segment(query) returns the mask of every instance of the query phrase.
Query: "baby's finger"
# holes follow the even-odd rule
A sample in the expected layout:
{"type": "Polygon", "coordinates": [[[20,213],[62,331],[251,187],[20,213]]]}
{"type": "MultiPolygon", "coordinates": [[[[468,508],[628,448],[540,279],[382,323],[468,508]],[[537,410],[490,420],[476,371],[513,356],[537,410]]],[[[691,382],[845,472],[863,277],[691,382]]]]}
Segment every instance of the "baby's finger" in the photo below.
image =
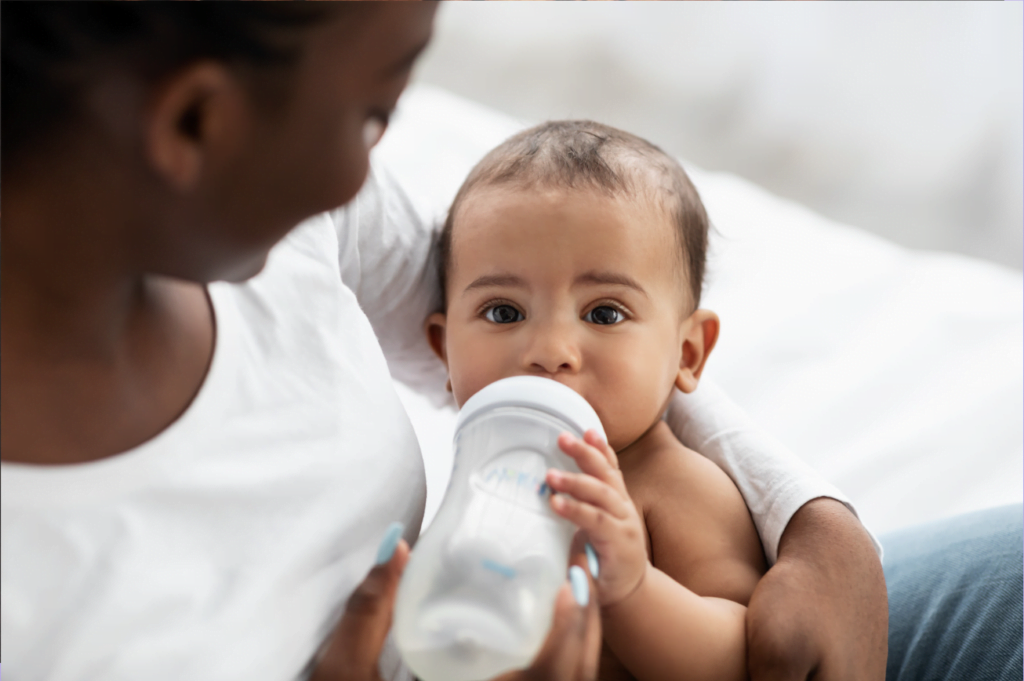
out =
{"type": "Polygon", "coordinates": [[[560,516],[565,518],[587,533],[593,542],[598,545],[609,541],[610,535],[618,526],[618,519],[606,512],[590,504],[579,501],[570,496],[563,494],[556,494],[551,497],[550,503],[553,510],[560,516]]]}
{"type": "Polygon", "coordinates": [[[617,455],[608,443],[599,433],[596,429],[590,429],[584,433],[584,441],[597,449],[604,455],[612,468],[619,469],[619,464],[617,455]]]}
{"type": "Polygon", "coordinates": [[[580,501],[597,507],[620,519],[626,519],[629,515],[629,509],[627,505],[632,503],[613,487],[592,476],[584,474],[576,474],[551,468],[547,473],[546,480],[549,486],[557,492],[568,494],[580,501]]]}
{"type": "Polygon", "coordinates": [[[563,452],[575,460],[581,471],[597,478],[611,485],[621,492],[625,493],[625,486],[620,472],[611,466],[607,457],[602,451],[568,433],[562,433],[558,439],[558,445],[563,452]]]}

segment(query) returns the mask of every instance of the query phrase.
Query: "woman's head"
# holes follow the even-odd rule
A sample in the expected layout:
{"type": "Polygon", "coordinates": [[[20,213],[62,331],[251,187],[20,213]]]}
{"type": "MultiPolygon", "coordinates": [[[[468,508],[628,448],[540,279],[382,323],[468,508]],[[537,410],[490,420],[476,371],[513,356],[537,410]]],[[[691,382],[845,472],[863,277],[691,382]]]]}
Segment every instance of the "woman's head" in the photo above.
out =
{"type": "Polygon", "coordinates": [[[349,201],[362,183],[368,166],[368,152],[406,82],[413,60],[429,38],[434,8],[431,3],[311,5],[284,3],[134,3],[42,4],[4,4],[2,27],[2,168],[5,193],[5,249],[22,239],[31,246],[32,235],[15,233],[20,199],[28,195],[80,203],[87,196],[92,205],[67,206],[72,210],[109,214],[101,238],[118,242],[119,266],[201,281],[244,278],[258,272],[270,247],[301,219],[349,201]]]}

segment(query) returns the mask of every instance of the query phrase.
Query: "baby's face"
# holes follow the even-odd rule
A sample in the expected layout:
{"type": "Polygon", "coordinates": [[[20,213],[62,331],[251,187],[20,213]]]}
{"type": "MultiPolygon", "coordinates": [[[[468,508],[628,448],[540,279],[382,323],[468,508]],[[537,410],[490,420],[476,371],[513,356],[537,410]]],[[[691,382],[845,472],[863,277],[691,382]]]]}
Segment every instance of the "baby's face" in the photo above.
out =
{"type": "Polygon", "coordinates": [[[530,375],[551,378],[571,387],[589,401],[600,417],[614,449],[619,450],[636,440],[660,417],[685,358],[684,342],[693,319],[686,316],[690,303],[670,216],[653,205],[589,192],[542,189],[528,191],[487,186],[473,192],[460,207],[455,221],[447,286],[448,306],[446,315],[434,315],[428,323],[428,336],[448,365],[452,391],[459,406],[480,389],[503,377],[530,375]]]}

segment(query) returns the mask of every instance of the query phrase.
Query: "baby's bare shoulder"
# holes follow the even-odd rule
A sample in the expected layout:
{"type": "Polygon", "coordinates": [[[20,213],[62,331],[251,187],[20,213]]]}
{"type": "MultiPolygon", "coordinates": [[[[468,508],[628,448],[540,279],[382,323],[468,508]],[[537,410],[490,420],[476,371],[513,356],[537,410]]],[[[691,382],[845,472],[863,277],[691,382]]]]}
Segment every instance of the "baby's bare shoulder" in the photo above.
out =
{"type": "Polygon", "coordinates": [[[663,432],[652,433],[655,437],[638,467],[625,471],[631,494],[636,489],[635,499],[642,508],[651,544],[651,558],[655,566],[700,595],[724,597],[745,604],[766,567],[761,543],[743,498],[730,478],[713,462],[681,444],[663,423],[663,432]]]}
{"type": "Polygon", "coordinates": [[[724,472],[710,460],[680,443],[663,422],[659,422],[651,434],[642,456],[635,461],[623,461],[623,471],[632,494],[635,486],[637,495],[643,497],[645,510],[657,513],[657,509],[668,503],[675,509],[683,505],[710,516],[728,516],[737,511],[737,504],[746,514],[746,508],[737,488],[724,472]]]}

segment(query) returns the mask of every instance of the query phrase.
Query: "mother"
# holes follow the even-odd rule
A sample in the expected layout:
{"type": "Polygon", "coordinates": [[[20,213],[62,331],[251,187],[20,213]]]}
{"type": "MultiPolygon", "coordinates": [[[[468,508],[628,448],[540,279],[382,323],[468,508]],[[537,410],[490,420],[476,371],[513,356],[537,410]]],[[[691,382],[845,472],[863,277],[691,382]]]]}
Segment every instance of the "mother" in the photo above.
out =
{"type": "MultiPolygon", "coordinates": [[[[19,678],[288,678],[310,669],[319,678],[373,678],[387,629],[394,586],[408,552],[405,542],[377,544],[391,520],[403,522],[410,542],[419,532],[425,489],[417,443],[392,387],[377,332],[395,372],[421,370],[413,341],[433,299],[428,270],[430,227],[413,223],[382,178],[373,179],[361,201],[292,229],[305,218],[350,202],[368,177],[368,156],[431,33],[433,4],[269,5],[42,5],[3,3],[2,29],[4,246],[2,260],[3,647],[8,670],[19,678]],[[380,564],[357,586],[377,555],[380,564]]],[[[829,489],[782,457],[755,451],[768,475],[793,484],[746,493],[775,564],[755,594],[750,610],[750,668],[754,678],[878,678],[885,664],[886,601],[880,568],[868,536],[843,504],[824,498],[829,489]]],[[[564,589],[548,646],[523,678],[585,678],[593,676],[599,627],[595,607],[578,608],[564,589]]],[[[387,647],[379,663],[385,676],[400,676],[399,664],[387,647]]],[[[717,418],[704,412],[687,421],[693,433],[717,418]]],[[[750,459],[733,462],[741,478],[750,459]]]]}

